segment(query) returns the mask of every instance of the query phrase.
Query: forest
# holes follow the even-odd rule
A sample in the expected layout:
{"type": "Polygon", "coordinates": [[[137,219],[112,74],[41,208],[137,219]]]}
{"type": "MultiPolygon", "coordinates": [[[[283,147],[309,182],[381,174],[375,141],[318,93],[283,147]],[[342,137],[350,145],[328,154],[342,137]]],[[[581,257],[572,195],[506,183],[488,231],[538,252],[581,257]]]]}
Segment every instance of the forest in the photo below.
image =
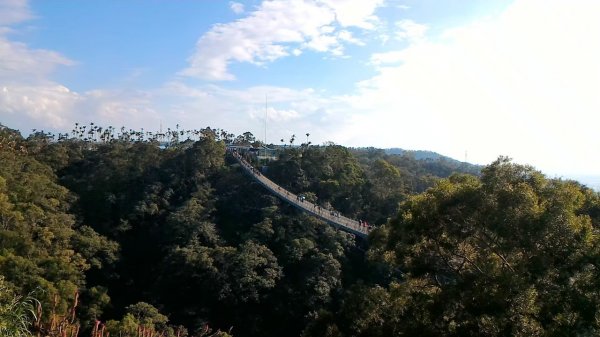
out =
{"type": "Polygon", "coordinates": [[[262,146],[250,132],[237,136],[220,129],[172,130],[162,133],[77,124],[71,132],[56,135],[36,130],[24,138],[19,131],[0,125],[0,336],[122,337],[263,336],[343,337],[426,336],[591,336],[600,335],[600,194],[575,181],[548,178],[534,168],[502,157],[483,167],[437,158],[418,159],[409,152],[397,153],[375,148],[349,148],[331,143],[316,145],[308,143],[278,147],[277,160],[253,163],[278,185],[354,219],[364,219],[376,227],[365,241],[338,230],[281,201],[247,176],[227,150],[228,145],[262,146]]]}

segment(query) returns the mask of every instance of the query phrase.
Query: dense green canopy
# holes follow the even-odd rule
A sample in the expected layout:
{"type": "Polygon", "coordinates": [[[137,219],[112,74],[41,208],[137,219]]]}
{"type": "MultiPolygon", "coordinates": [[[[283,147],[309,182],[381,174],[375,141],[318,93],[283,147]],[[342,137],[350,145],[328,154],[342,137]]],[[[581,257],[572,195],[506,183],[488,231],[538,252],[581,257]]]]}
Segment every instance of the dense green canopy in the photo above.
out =
{"type": "Polygon", "coordinates": [[[97,330],[134,337],[141,331],[162,332],[166,336],[203,335],[280,336],[576,336],[600,333],[599,253],[600,195],[575,182],[550,179],[532,168],[501,158],[483,169],[442,159],[417,159],[409,153],[398,155],[375,149],[349,149],[335,144],[278,148],[278,161],[262,162],[248,154],[248,158],[273,181],[313,202],[377,226],[366,243],[323,223],[282,202],[248,177],[226,150],[227,144],[260,145],[250,132],[237,137],[222,130],[179,131],[168,135],[168,141],[131,130],[78,126],[71,135],[52,136],[39,131],[25,139],[16,131],[0,126],[0,329],[15,329],[16,318],[31,322],[38,298],[44,313],[35,327],[25,324],[26,330],[45,329],[53,318],[81,327],[80,337],[97,330]]]}

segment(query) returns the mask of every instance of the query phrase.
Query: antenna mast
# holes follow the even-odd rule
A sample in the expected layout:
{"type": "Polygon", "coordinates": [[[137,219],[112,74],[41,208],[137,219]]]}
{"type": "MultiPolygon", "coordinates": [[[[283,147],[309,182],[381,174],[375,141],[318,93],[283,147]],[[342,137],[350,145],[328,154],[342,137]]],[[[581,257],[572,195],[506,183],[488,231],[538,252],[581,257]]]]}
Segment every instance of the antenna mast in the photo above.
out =
{"type": "Polygon", "coordinates": [[[267,94],[265,94],[265,113],[264,130],[264,142],[265,148],[267,145],[267,121],[268,105],[267,94]]]}

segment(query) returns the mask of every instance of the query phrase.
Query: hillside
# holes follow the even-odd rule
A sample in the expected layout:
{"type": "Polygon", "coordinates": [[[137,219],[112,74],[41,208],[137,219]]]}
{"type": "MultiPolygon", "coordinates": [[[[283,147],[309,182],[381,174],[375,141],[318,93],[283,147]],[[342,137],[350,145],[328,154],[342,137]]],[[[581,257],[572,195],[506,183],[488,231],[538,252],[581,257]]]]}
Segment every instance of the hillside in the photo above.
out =
{"type": "Polygon", "coordinates": [[[458,161],[449,157],[440,154],[432,151],[416,150],[407,150],[399,148],[386,148],[384,150],[386,154],[409,155],[413,157],[418,160],[423,160],[428,159],[437,160],[444,159],[450,161],[458,161]]]}
{"type": "Polygon", "coordinates": [[[384,149],[385,153],[389,155],[398,155],[402,156],[411,157],[417,160],[428,161],[433,162],[442,163],[458,171],[471,173],[476,174],[482,169],[482,166],[460,161],[440,154],[432,151],[416,150],[406,150],[399,148],[391,148],[387,149],[384,149]]]}

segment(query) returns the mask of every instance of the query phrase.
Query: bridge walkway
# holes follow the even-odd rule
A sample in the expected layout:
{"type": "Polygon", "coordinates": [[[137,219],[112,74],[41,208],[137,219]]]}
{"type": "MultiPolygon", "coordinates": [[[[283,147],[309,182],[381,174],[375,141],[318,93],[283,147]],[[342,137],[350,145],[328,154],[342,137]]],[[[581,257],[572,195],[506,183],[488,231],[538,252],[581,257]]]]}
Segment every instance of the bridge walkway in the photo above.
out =
{"type": "Polygon", "coordinates": [[[369,230],[367,226],[360,224],[358,220],[351,219],[342,215],[338,212],[334,210],[323,209],[318,205],[302,199],[297,195],[290,192],[283,188],[264,176],[260,172],[244,159],[237,152],[232,151],[233,157],[240,163],[242,168],[252,177],[272,193],[292,205],[330,224],[339,229],[350,233],[364,239],[368,236],[369,230]]]}

